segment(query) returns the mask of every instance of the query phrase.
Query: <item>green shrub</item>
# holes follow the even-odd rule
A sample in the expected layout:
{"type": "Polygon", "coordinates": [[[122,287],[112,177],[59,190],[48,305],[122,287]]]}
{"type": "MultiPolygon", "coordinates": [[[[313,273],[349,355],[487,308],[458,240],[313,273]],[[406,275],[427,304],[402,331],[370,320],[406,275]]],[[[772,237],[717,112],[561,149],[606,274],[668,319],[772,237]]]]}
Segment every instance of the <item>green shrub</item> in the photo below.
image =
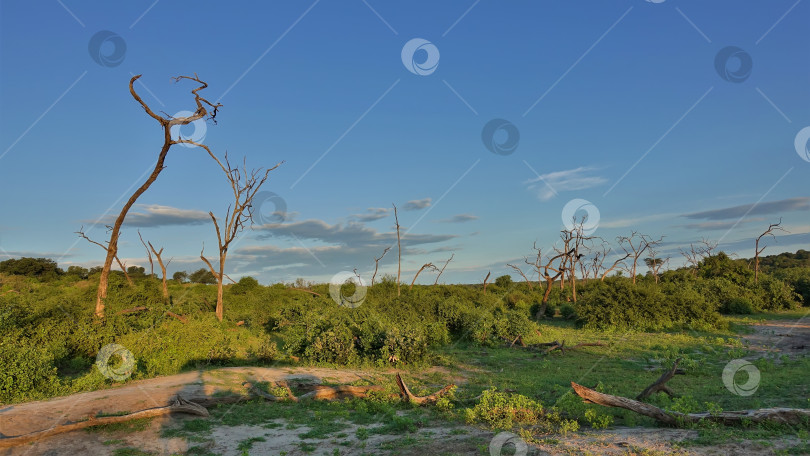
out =
{"type": "Polygon", "coordinates": [[[747,298],[743,297],[734,297],[725,302],[721,312],[728,314],[742,315],[753,314],[753,305],[751,301],[747,298]]]}
{"type": "Polygon", "coordinates": [[[494,429],[509,429],[516,425],[532,425],[537,423],[543,415],[543,408],[541,404],[523,395],[502,393],[494,389],[484,391],[478,403],[471,409],[464,411],[467,423],[483,423],[494,429]]]}

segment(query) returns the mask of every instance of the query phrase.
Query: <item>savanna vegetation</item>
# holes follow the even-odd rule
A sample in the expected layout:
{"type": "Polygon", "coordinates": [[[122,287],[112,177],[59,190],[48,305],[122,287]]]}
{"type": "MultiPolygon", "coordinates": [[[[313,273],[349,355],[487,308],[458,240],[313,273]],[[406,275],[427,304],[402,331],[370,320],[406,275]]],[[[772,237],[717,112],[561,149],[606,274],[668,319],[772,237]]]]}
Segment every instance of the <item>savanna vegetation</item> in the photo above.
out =
{"type": "MultiPolygon", "coordinates": [[[[739,409],[769,406],[808,407],[807,358],[755,361],[762,374],[761,394],[752,399],[718,392],[719,370],[732,357],[742,357],[748,348],[739,341],[739,325],[759,316],[783,312],[798,316],[805,312],[809,271],[806,251],[760,259],[762,269],[756,282],[748,260],[731,258],[722,252],[706,255],[693,266],[632,277],[617,275],[578,281],[575,302],[568,282],[552,281],[547,294],[541,282],[515,281],[504,275],[485,285],[419,285],[399,288],[394,277],[382,276],[356,307],[337,304],[330,295],[328,284],[295,283],[264,286],[249,276],[223,288],[228,310],[222,323],[216,318],[217,287],[208,270],[176,274],[168,283],[169,298],[163,296],[161,279],[138,268],[129,268],[131,286],[120,270],[110,273],[106,319],[96,319],[92,305],[99,270],[72,266],[64,270],[49,259],[22,258],[0,261],[0,402],[7,404],[109,387],[117,383],[100,373],[95,358],[102,346],[115,342],[133,352],[136,362],[128,378],[136,380],[214,366],[266,365],[310,365],[362,367],[383,372],[391,366],[408,373],[434,364],[453,370],[465,365],[478,367],[469,384],[434,409],[432,418],[481,424],[496,429],[523,428],[527,440],[546,432],[566,432],[584,427],[600,428],[616,424],[653,425],[653,421],[626,411],[586,405],[570,391],[570,381],[588,382],[599,390],[633,396],[679,358],[686,375],[673,381],[679,393],[674,398],[661,394],[650,397],[653,404],[676,411],[739,409]],[[605,344],[566,352],[538,353],[516,348],[516,341],[529,346],[554,340],[605,344]]],[[[344,296],[354,295],[357,285],[349,280],[340,288],[344,296]]],[[[716,436],[732,432],[713,424],[703,431],[716,436]]],[[[794,428],[771,426],[755,432],[797,432],[794,428]]],[[[418,389],[424,379],[413,378],[418,389]]]]}

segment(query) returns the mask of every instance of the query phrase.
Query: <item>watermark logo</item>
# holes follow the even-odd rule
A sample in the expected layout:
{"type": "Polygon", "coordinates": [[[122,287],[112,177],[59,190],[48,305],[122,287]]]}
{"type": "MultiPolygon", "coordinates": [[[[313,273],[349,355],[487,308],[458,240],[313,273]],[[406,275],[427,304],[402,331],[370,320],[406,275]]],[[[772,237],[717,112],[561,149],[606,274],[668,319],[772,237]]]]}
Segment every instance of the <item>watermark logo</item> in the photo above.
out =
{"type": "MultiPolygon", "coordinates": [[[[170,130],[171,138],[175,140],[187,140],[202,144],[205,138],[207,131],[207,125],[204,119],[201,118],[194,121],[189,124],[183,125],[173,125],[170,130]],[[193,128],[193,132],[189,135],[184,133],[182,129],[193,128]]],[[[186,110],[177,112],[172,118],[179,118],[190,117],[196,113],[186,110]]],[[[191,148],[198,147],[194,145],[186,143],[180,143],[181,146],[191,148]]]]}
{"type": "Polygon", "coordinates": [[[287,215],[287,205],[285,200],[276,193],[268,191],[261,191],[254,196],[252,204],[254,208],[253,217],[260,225],[273,224],[279,224],[285,222],[287,215]]]}
{"type": "Polygon", "coordinates": [[[592,203],[583,199],[573,199],[566,204],[562,211],[562,220],[564,225],[567,230],[571,230],[578,229],[580,222],[583,235],[591,235],[598,227],[600,219],[600,213],[597,207],[592,203]]]}
{"type": "Polygon", "coordinates": [[[497,118],[488,122],[484,127],[481,134],[482,140],[486,148],[491,152],[498,155],[510,155],[517,149],[520,139],[520,133],[516,126],[507,120],[497,118]]]}
{"type": "Polygon", "coordinates": [[[106,30],[102,30],[93,35],[90,40],[88,46],[88,50],[93,60],[98,64],[105,67],[117,67],[123,62],[125,57],[127,48],[125,40],[116,33],[106,30]]]}
{"type": "Polygon", "coordinates": [[[494,436],[489,445],[489,454],[492,456],[501,456],[502,448],[507,445],[512,445],[514,448],[513,456],[525,456],[528,452],[528,445],[518,436],[510,432],[502,432],[494,436]]]}
{"type": "Polygon", "coordinates": [[[753,63],[751,56],[747,52],[740,48],[735,46],[727,46],[719,51],[715,57],[715,68],[720,77],[726,81],[734,83],[741,83],[748,79],[751,74],[753,63]]]}
{"type": "Polygon", "coordinates": [[[799,131],[795,138],[794,144],[796,151],[801,158],[806,161],[810,163],[810,126],[808,126],[799,131]]]}
{"type": "Polygon", "coordinates": [[[760,372],[758,368],[748,361],[741,359],[734,359],[727,364],[723,370],[722,376],[722,380],[727,389],[734,394],[741,396],[750,396],[754,394],[758,388],[760,381],[760,372]],[[739,372],[743,372],[747,374],[747,380],[743,383],[738,383],[735,378],[739,372]]]}
{"type": "Polygon", "coordinates": [[[404,66],[411,72],[418,75],[425,76],[432,74],[437,69],[439,61],[440,55],[438,48],[429,41],[421,38],[414,38],[407,42],[403,47],[401,53],[401,58],[404,66]]]}
{"type": "Polygon", "coordinates": [[[361,278],[357,276],[354,272],[342,271],[333,276],[329,283],[329,293],[331,298],[339,305],[351,308],[356,308],[363,304],[367,293],[367,287],[361,278]],[[354,287],[354,292],[349,296],[347,288],[354,287]]]}
{"type": "Polygon", "coordinates": [[[123,381],[130,377],[135,365],[135,359],[133,354],[123,346],[118,344],[107,344],[101,348],[96,359],[96,365],[101,374],[110,379],[117,381],[123,381]]]}

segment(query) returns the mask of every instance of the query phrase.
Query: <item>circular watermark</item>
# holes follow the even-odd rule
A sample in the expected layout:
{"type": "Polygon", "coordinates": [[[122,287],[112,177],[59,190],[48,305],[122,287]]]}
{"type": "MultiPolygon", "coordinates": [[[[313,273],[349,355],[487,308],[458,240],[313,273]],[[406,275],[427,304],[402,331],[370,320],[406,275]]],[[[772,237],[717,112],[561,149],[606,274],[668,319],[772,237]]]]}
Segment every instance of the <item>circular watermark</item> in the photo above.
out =
{"type": "MultiPolygon", "coordinates": [[[[170,132],[171,138],[174,140],[190,140],[200,144],[204,141],[207,131],[207,125],[204,119],[200,118],[186,125],[175,125],[171,127],[170,132]],[[183,133],[182,128],[189,128],[189,124],[193,128],[193,132],[189,135],[183,133]]],[[[196,113],[185,110],[184,111],[180,111],[173,115],[172,118],[179,118],[190,117],[196,113]]],[[[186,143],[180,143],[181,146],[191,148],[197,147],[195,145],[186,143]]]]}
{"type": "Polygon", "coordinates": [[[502,448],[506,445],[512,445],[514,448],[514,456],[525,456],[528,452],[528,445],[518,436],[510,432],[501,432],[493,437],[489,445],[489,454],[492,456],[501,456],[502,448]]]}
{"type": "Polygon", "coordinates": [[[734,359],[727,364],[723,370],[722,376],[722,380],[727,389],[734,394],[741,396],[750,396],[754,394],[758,388],[760,381],[760,372],[758,368],[748,361],[741,359],[734,359]],[[736,382],[735,377],[740,372],[745,372],[747,375],[747,380],[741,384],[736,382]]]}
{"type": "Polygon", "coordinates": [[[429,41],[421,38],[414,38],[407,42],[403,47],[401,53],[401,58],[404,65],[408,70],[414,74],[425,76],[432,74],[437,69],[439,61],[440,55],[438,48],[429,41]]]}
{"type": "Polygon", "coordinates": [[[508,120],[497,118],[487,122],[483,128],[481,135],[482,141],[487,149],[491,152],[498,155],[510,155],[517,149],[520,139],[520,134],[518,128],[508,120]]]}
{"type": "Polygon", "coordinates": [[[279,224],[285,222],[287,215],[287,208],[286,201],[276,193],[268,191],[261,191],[254,196],[252,205],[254,209],[253,215],[254,219],[261,225],[272,224],[279,224]]]}
{"type": "Polygon", "coordinates": [[[741,83],[748,79],[751,74],[753,63],[751,56],[744,50],[735,46],[727,46],[722,49],[716,54],[714,63],[716,70],[720,77],[726,81],[734,83],[741,83]]]}
{"type": "Polygon", "coordinates": [[[329,283],[329,293],[331,298],[339,305],[351,308],[356,308],[363,304],[367,293],[367,287],[361,278],[357,276],[354,272],[346,271],[342,271],[333,276],[329,283]],[[350,295],[346,295],[344,287],[354,285],[354,292],[350,295]]]}
{"type": "Polygon", "coordinates": [[[122,37],[115,33],[107,30],[102,30],[93,35],[88,44],[88,50],[93,60],[98,64],[105,67],[117,67],[123,62],[126,54],[127,46],[125,41],[122,37]]]}
{"type": "Polygon", "coordinates": [[[123,346],[118,344],[107,344],[101,348],[96,359],[96,365],[101,374],[110,379],[117,381],[123,381],[131,376],[135,363],[134,355],[127,349],[123,346]]]}
{"type": "Polygon", "coordinates": [[[598,227],[600,219],[600,213],[597,207],[592,203],[584,199],[572,199],[564,206],[561,214],[563,223],[567,230],[573,230],[579,228],[580,222],[583,235],[591,235],[598,227]]]}
{"type": "Polygon", "coordinates": [[[810,163],[810,126],[808,126],[799,131],[795,137],[794,144],[796,151],[801,158],[806,161],[810,163]]]}

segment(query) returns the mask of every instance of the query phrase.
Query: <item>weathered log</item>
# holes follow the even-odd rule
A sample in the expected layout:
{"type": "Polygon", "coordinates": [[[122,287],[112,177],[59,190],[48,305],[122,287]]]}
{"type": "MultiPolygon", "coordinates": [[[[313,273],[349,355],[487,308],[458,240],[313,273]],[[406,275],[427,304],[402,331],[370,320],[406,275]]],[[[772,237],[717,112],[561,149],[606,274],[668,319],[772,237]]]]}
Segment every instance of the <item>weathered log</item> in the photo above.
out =
{"type": "Polygon", "coordinates": [[[682,369],[678,369],[678,365],[682,358],[677,358],[671,369],[660,376],[659,379],[642,391],[636,398],[636,400],[642,400],[661,390],[673,398],[674,394],[670,388],[665,384],[676,375],[685,373],[682,369]]]}
{"type": "Polygon", "coordinates": [[[422,405],[423,404],[431,404],[436,402],[440,398],[448,394],[456,386],[451,384],[446,386],[437,392],[430,395],[421,397],[413,395],[407,386],[399,373],[396,373],[396,379],[400,392],[400,397],[406,402],[422,405]]]}
{"type": "Polygon", "coordinates": [[[183,323],[185,323],[184,324],[188,322],[188,317],[184,316],[174,313],[170,311],[166,311],[166,315],[177,319],[183,323]]]}
{"type": "Polygon", "coordinates": [[[611,407],[623,408],[652,418],[658,421],[672,426],[681,427],[685,424],[707,421],[720,423],[728,425],[743,425],[750,423],[770,422],[792,424],[799,424],[810,418],[810,409],[780,408],[771,408],[752,410],[717,412],[706,412],[686,414],[672,411],[667,411],[651,405],[631,399],[597,392],[591,389],[572,382],[572,386],[576,394],[580,396],[585,402],[611,407]]]}
{"type": "Polygon", "coordinates": [[[126,415],[99,417],[90,417],[87,420],[55,426],[49,429],[34,432],[18,436],[10,437],[0,438],[0,448],[4,448],[16,446],[31,442],[39,439],[59,434],[89,427],[123,422],[145,418],[151,418],[166,415],[173,413],[185,413],[205,417],[209,416],[208,410],[198,404],[185,400],[178,395],[169,406],[148,409],[126,415]]]}

